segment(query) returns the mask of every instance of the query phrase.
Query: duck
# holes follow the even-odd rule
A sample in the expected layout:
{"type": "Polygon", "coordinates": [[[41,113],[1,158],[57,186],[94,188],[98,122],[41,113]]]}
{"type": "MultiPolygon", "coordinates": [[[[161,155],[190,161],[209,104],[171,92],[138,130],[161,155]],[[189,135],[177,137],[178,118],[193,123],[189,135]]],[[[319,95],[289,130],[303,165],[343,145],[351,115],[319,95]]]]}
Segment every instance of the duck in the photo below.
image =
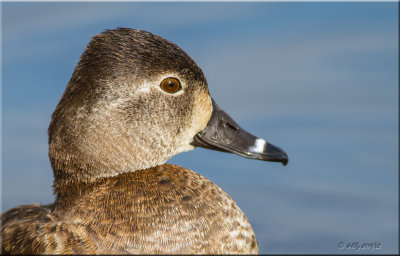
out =
{"type": "Polygon", "coordinates": [[[236,154],[246,158],[287,164],[288,156],[282,149],[245,131],[224,111],[216,103],[209,94],[207,81],[200,67],[177,45],[161,37],[146,31],[128,28],[118,28],[104,31],[92,37],[81,57],[54,112],[48,129],[49,157],[54,177],[53,191],[55,195],[55,202],[47,205],[35,204],[25,205],[13,208],[2,214],[2,254],[234,254],[238,253],[259,254],[258,243],[250,223],[233,199],[213,182],[194,171],[165,162],[174,155],[199,147],[236,154]]]}

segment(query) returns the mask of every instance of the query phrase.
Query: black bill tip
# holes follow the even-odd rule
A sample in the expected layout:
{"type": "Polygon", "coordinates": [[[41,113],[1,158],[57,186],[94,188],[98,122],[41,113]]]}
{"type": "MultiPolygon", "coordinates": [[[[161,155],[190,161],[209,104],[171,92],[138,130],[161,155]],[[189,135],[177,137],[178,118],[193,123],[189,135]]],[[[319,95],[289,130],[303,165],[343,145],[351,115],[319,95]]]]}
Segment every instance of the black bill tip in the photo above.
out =
{"type": "Polygon", "coordinates": [[[248,148],[247,155],[245,157],[259,160],[275,162],[280,162],[285,166],[287,165],[288,161],[288,156],[285,151],[284,151],[280,148],[270,143],[268,143],[264,140],[260,138],[258,138],[254,140],[254,145],[253,145],[248,148]]]}
{"type": "Polygon", "coordinates": [[[268,161],[272,161],[281,162],[285,167],[288,163],[288,157],[287,153],[278,147],[270,143],[266,143],[265,149],[263,153],[261,153],[261,156],[265,156],[267,158],[264,160],[268,161]]]}
{"type": "Polygon", "coordinates": [[[249,133],[243,129],[226,113],[221,109],[218,106],[213,100],[213,113],[206,128],[197,134],[193,139],[192,145],[206,148],[220,151],[233,153],[250,159],[254,159],[266,161],[280,162],[285,166],[288,162],[288,155],[280,148],[268,142],[249,133]]]}

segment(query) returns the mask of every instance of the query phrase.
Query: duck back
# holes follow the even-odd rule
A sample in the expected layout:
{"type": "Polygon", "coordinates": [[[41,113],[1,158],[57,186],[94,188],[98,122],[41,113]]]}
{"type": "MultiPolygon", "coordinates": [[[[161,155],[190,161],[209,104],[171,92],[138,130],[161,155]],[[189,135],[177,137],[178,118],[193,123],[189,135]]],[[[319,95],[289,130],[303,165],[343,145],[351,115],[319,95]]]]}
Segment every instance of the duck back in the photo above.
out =
{"type": "Polygon", "coordinates": [[[156,167],[123,174],[109,178],[97,179],[93,182],[75,183],[62,186],[63,190],[59,191],[54,205],[44,206],[35,205],[23,206],[9,210],[3,216],[3,253],[23,252],[28,254],[47,253],[87,253],[91,254],[130,253],[201,253],[205,254],[226,253],[258,253],[258,245],[253,231],[246,217],[232,199],[216,185],[206,178],[190,170],[175,165],[165,164],[156,167]]]}

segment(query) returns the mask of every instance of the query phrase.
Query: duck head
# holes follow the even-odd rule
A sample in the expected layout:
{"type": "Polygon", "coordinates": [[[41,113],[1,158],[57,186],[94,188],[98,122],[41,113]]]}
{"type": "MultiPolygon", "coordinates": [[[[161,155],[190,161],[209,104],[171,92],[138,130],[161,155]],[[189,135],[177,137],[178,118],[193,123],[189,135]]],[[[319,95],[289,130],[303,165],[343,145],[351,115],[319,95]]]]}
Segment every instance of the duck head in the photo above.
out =
{"type": "Polygon", "coordinates": [[[49,129],[49,155],[56,179],[67,178],[90,179],[117,175],[121,173],[153,167],[164,163],[175,154],[193,149],[197,146],[233,153],[249,158],[287,163],[288,159],[286,153],[269,143],[246,132],[231,119],[210,97],[206,80],[201,70],[189,56],[176,45],[160,37],[144,31],[122,28],[109,30],[97,35],[92,38],[75,69],[64,93],[53,114],[49,129]]]}

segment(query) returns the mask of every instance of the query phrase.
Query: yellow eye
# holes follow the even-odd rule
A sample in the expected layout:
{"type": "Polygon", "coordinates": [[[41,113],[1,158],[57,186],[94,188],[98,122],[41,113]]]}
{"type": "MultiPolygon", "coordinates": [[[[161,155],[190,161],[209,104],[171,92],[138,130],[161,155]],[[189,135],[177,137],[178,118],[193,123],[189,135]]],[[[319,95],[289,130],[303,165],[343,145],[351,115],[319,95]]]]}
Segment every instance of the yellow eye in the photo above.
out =
{"type": "Polygon", "coordinates": [[[170,93],[175,93],[181,90],[181,85],[179,80],[175,78],[171,77],[167,78],[166,78],[161,82],[160,86],[165,92],[170,93]]]}

